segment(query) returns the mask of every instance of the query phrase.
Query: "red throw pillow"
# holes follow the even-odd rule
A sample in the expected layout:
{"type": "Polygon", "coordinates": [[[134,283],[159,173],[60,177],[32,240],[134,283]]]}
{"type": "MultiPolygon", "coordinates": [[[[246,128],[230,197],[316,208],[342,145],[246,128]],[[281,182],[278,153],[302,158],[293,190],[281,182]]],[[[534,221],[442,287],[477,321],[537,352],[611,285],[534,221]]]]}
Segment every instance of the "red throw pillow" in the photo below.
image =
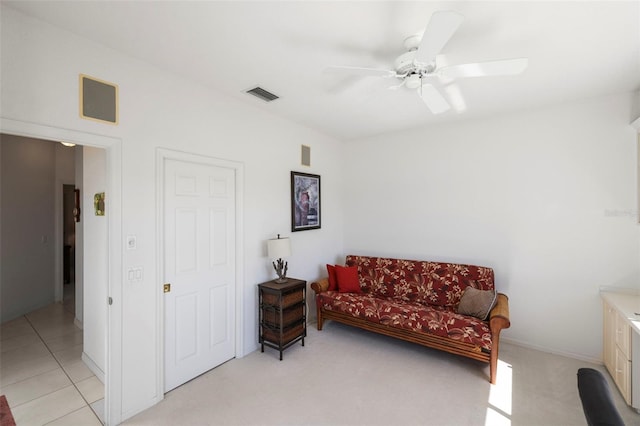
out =
{"type": "Polygon", "coordinates": [[[335,267],[338,287],[338,291],[344,293],[360,293],[361,291],[358,275],[358,270],[357,266],[349,267],[345,267],[337,265],[335,267]]]}
{"type": "Polygon", "coordinates": [[[327,268],[329,285],[328,290],[330,291],[334,291],[338,290],[336,271],[334,266],[332,265],[327,264],[326,266],[327,268]]]}

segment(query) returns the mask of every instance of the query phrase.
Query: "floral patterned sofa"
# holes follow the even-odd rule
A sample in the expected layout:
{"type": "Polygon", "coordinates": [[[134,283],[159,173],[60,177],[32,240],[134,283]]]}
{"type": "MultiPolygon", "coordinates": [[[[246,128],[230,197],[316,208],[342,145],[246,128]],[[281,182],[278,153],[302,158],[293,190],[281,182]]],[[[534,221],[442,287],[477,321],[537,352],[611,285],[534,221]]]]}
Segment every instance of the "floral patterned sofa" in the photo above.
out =
{"type": "Polygon", "coordinates": [[[508,300],[506,295],[499,293],[495,294],[493,269],[486,267],[423,261],[419,261],[348,255],[346,259],[346,267],[357,267],[357,279],[360,287],[359,291],[342,292],[338,289],[329,290],[329,279],[325,278],[311,284],[316,296],[318,330],[322,330],[324,321],[328,319],[489,363],[490,367],[490,383],[495,383],[497,366],[500,331],[510,326],[508,300]],[[490,290],[495,303],[485,319],[457,312],[466,287],[473,287],[478,294],[490,290]]]}

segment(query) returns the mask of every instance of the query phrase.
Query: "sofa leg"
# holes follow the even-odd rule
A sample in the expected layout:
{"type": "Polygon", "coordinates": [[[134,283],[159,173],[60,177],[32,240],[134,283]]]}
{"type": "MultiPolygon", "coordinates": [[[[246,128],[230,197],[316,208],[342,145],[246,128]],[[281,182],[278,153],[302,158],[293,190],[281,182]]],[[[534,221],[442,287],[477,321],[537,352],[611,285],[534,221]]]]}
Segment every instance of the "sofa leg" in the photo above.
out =
{"type": "Polygon", "coordinates": [[[490,382],[491,384],[495,384],[496,382],[498,354],[499,352],[498,348],[499,346],[499,341],[494,341],[490,357],[490,382]]]}
{"type": "Polygon", "coordinates": [[[496,382],[496,375],[497,363],[493,356],[491,357],[490,368],[490,382],[491,384],[495,384],[496,382]]]}
{"type": "Polygon", "coordinates": [[[318,308],[317,311],[317,328],[320,332],[321,331],[323,326],[323,322],[322,313],[320,308],[318,308]]]}

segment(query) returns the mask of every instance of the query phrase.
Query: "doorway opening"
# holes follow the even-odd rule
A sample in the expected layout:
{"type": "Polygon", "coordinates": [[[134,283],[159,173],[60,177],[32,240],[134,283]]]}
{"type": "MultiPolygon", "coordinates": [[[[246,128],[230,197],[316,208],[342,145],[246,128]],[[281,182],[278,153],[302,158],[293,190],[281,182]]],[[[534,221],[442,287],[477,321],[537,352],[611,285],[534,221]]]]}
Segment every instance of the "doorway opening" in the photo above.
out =
{"type": "MultiPolygon", "coordinates": [[[[122,265],[122,210],[121,206],[122,140],[116,138],[6,118],[0,118],[0,132],[4,135],[18,136],[53,141],[65,141],[88,147],[100,148],[104,153],[105,187],[110,196],[110,213],[106,219],[108,226],[105,249],[109,259],[105,277],[107,294],[115,302],[109,306],[108,313],[103,316],[104,323],[103,332],[105,365],[103,378],[105,386],[104,410],[105,424],[119,424],[122,420],[122,333],[121,329],[122,319],[122,279],[121,275],[122,265]]],[[[76,262],[75,268],[76,276],[76,286],[80,274],[81,262],[76,262]]],[[[76,251],[80,239],[76,231],[76,251]]],[[[61,267],[59,275],[61,285],[63,272],[61,267]]],[[[61,198],[63,185],[59,185],[61,198]]],[[[59,266],[63,260],[61,254],[59,266]]]]}
{"type": "MultiPolygon", "coordinates": [[[[99,419],[104,422],[104,388],[106,361],[107,313],[103,294],[107,294],[107,279],[102,281],[76,273],[78,264],[81,271],[86,259],[104,267],[100,275],[107,276],[108,255],[91,248],[92,244],[107,247],[106,222],[101,225],[87,220],[75,223],[74,210],[79,204],[76,195],[83,186],[89,190],[91,182],[105,181],[106,167],[94,167],[85,169],[93,176],[84,177],[82,173],[84,159],[106,158],[106,151],[100,148],[66,147],[55,141],[6,134],[2,134],[0,145],[2,164],[2,206],[5,213],[1,218],[3,254],[2,259],[2,292],[3,330],[8,329],[20,339],[33,343],[34,347],[43,350],[43,362],[51,364],[52,372],[42,373],[40,363],[34,364],[33,371],[14,375],[3,381],[32,391],[33,395],[39,395],[39,377],[47,381],[53,373],[59,376],[53,391],[67,389],[64,394],[77,403],[83,400],[99,419]],[[94,238],[83,245],[82,232],[83,224],[86,232],[94,238]],[[92,230],[101,226],[106,230],[102,238],[92,230]],[[18,325],[24,326],[21,332],[18,325]]],[[[12,397],[8,402],[20,412],[21,399],[12,397]]],[[[74,411],[75,405],[70,403],[69,413],[57,412],[61,417],[74,411]]],[[[16,343],[15,351],[24,349],[16,343]]]]}

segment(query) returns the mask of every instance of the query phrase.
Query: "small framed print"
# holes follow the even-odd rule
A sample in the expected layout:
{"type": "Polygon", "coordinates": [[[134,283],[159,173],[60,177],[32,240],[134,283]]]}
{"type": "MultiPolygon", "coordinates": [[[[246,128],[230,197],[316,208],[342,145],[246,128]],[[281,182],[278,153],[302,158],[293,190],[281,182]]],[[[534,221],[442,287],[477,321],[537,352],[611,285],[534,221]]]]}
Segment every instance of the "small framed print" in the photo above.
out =
{"type": "Polygon", "coordinates": [[[321,193],[320,176],[311,174],[291,171],[291,190],[292,232],[308,230],[321,228],[321,193]]]}

